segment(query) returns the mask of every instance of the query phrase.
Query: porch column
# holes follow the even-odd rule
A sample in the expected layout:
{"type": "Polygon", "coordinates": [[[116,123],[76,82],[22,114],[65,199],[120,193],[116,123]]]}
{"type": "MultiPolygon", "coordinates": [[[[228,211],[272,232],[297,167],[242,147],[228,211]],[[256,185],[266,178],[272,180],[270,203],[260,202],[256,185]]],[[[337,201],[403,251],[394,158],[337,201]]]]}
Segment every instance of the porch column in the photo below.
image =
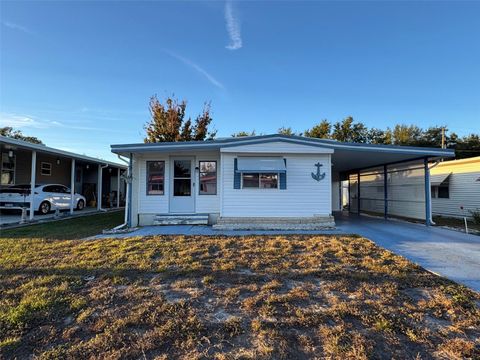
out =
{"type": "Polygon", "coordinates": [[[350,214],[351,210],[351,196],[350,192],[351,188],[350,179],[350,174],[348,174],[348,211],[350,214]]]}
{"type": "Polygon", "coordinates": [[[384,165],[384,218],[387,219],[388,217],[388,176],[387,165],[384,165]]]}
{"type": "Polygon", "coordinates": [[[97,210],[101,210],[102,196],[102,165],[100,164],[99,163],[98,168],[97,191],[97,210]]]}
{"type": "Polygon", "coordinates": [[[30,204],[29,219],[33,221],[34,215],[34,210],[35,212],[34,205],[34,192],[36,180],[36,151],[32,151],[31,168],[31,175],[30,200],[30,204]]]}
{"type": "Polygon", "coordinates": [[[120,199],[120,168],[118,168],[117,171],[117,202],[117,206],[115,207],[119,208],[121,206],[119,205],[120,199]]]}
{"type": "Polygon", "coordinates": [[[430,180],[430,176],[428,164],[428,158],[424,158],[424,169],[425,191],[425,211],[426,221],[425,219],[426,226],[430,226],[431,224],[431,197],[430,180]]]}
{"type": "Polygon", "coordinates": [[[358,208],[357,209],[357,213],[360,214],[361,205],[360,192],[360,171],[358,171],[357,174],[357,204],[358,208]]]}
{"type": "Polygon", "coordinates": [[[75,184],[75,159],[72,158],[71,163],[71,174],[70,193],[71,197],[70,202],[70,214],[72,214],[73,216],[74,210],[74,200],[75,188],[74,190],[75,184]]]}

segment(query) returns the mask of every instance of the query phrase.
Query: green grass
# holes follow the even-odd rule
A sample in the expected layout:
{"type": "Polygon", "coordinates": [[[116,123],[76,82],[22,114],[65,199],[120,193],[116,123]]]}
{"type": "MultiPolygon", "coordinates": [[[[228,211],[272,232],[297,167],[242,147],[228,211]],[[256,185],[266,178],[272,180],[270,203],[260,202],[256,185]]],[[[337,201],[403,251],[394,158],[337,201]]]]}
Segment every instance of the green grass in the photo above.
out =
{"type": "MultiPolygon", "coordinates": [[[[405,259],[377,246],[369,240],[356,236],[251,236],[241,237],[173,236],[139,237],[123,239],[69,240],[40,238],[38,234],[35,238],[0,238],[0,359],[14,358],[67,359],[99,358],[166,359],[172,358],[257,359],[312,358],[349,359],[388,358],[455,359],[479,357],[478,339],[480,335],[480,295],[462,286],[428,272],[405,259]]],[[[94,226],[95,217],[88,224],[94,226]]]]}
{"type": "Polygon", "coordinates": [[[66,240],[83,238],[101,233],[105,229],[109,229],[114,227],[123,223],[124,213],[123,211],[115,211],[104,213],[98,213],[92,215],[58,221],[49,222],[42,224],[33,225],[12,229],[0,230],[0,238],[8,238],[51,239],[57,239],[66,240]]]}

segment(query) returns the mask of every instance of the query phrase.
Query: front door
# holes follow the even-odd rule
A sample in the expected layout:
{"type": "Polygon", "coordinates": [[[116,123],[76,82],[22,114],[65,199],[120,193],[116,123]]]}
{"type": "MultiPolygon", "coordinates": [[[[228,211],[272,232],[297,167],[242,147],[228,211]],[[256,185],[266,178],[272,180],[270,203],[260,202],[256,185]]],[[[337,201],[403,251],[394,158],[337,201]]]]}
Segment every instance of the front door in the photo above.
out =
{"type": "Polygon", "coordinates": [[[172,174],[171,179],[170,204],[170,213],[194,213],[195,209],[194,202],[194,186],[193,182],[194,164],[194,159],[190,157],[184,157],[180,158],[171,158],[171,168],[170,173],[172,174]]]}

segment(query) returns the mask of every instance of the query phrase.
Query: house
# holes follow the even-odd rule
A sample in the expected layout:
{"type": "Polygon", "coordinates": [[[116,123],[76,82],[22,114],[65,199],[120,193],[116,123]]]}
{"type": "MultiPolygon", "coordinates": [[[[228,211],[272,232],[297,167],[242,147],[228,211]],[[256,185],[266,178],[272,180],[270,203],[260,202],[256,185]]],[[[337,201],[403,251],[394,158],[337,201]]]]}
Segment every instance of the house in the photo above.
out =
{"type": "MultiPolygon", "coordinates": [[[[121,202],[125,195],[126,188],[125,181],[121,180],[122,173],[127,170],[127,166],[83,155],[49,147],[42,144],[36,144],[8,137],[0,136],[0,189],[16,185],[59,184],[67,186],[72,194],[77,193],[84,195],[87,201],[87,205],[93,205],[98,210],[112,205],[112,197],[114,201],[114,206],[119,207],[121,202]]],[[[32,208],[34,203],[30,202],[29,218],[33,221],[36,209],[32,208]]],[[[74,206],[73,202],[69,211],[73,214],[74,206]]]]}
{"type": "Polygon", "coordinates": [[[480,156],[464,159],[440,162],[431,168],[431,174],[432,214],[447,217],[471,217],[470,211],[480,210],[480,156]]]}
{"type": "Polygon", "coordinates": [[[112,152],[130,159],[129,169],[131,180],[128,187],[128,221],[131,226],[176,223],[214,223],[215,227],[227,229],[254,228],[310,229],[334,226],[333,211],[340,211],[343,206],[356,213],[378,213],[385,217],[394,216],[413,217],[430,223],[430,191],[428,169],[429,160],[453,157],[454,151],[444,149],[346,143],[330,140],[274,134],[270,135],[219,139],[207,141],[111,145],[112,152]],[[348,204],[343,204],[344,191],[348,191],[348,204]]]}

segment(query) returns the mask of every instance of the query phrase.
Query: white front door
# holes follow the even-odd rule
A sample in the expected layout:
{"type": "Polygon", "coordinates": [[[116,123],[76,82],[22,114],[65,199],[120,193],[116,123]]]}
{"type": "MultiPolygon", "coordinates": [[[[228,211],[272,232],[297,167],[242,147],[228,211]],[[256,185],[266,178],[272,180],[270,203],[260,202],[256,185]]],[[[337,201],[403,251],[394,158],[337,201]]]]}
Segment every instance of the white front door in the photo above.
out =
{"type": "Polygon", "coordinates": [[[171,166],[170,170],[171,178],[170,205],[170,213],[195,213],[194,194],[194,159],[191,157],[178,157],[171,159],[171,166]]]}

